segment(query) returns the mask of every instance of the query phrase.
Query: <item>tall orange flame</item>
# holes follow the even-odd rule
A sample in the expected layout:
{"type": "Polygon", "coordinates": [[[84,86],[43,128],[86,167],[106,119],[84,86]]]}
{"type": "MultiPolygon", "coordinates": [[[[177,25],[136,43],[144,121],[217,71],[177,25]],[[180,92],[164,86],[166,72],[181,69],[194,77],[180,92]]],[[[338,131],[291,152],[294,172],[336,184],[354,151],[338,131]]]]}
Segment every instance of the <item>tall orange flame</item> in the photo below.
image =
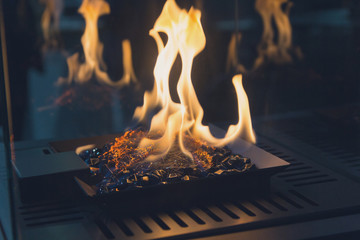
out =
{"type": "Polygon", "coordinates": [[[79,9],[78,12],[82,14],[85,19],[85,30],[81,40],[84,52],[85,61],[82,63],[79,62],[79,54],[76,53],[67,59],[69,70],[69,74],[67,78],[59,78],[58,84],[63,84],[65,83],[69,84],[73,81],[80,84],[87,82],[94,76],[100,83],[104,83],[109,85],[121,87],[130,83],[132,79],[135,83],[137,80],[133,69],[132,62],[131,45],[129,40],[125,40],[122,42],[123,56],[123,69],[124,71],[123,76],[119,81],[115,82],[111,80],[106,72],[106,66],[102,57],[103,51],[103,44],[100,42],[98,34],[98,20],[100,16],[110,13],[110,6],[105,0],[83,0],[82,4],[79,9]]]}
{"type": "Polygon", "coordinates": [[[245,92],[242,86],[242,75],[234,75],[233,82],[237,95],[239,119],[237,124],[230,126],[224,138],[219,139],[214,137],[211,133],[208,126],[202,124],[204,112],[199,102],[194,88],[192,84],[191,75],[193,60],[205,47],[206,41],[200,20],[201,14],[199,10],[192,8],[188,11],[179,8],[174,0],[167,0],[159,17],[150,31],[150,35],[154,38],[157,44],[159,53],[154,70],[155,83],[152,91],[145,93],[143,106],[136,109],[133,117],[141,121],[145,120],[155,108],[159,107],[162,109],[152,117],[149,136],[158,135],[160,132],[160,137],[155,139],[149,137],[141,139],[140,146],[145,148],[151,146],[156,149],[155,153],[147,158],[149,160],[155,160],[164,157],[169,151],[177,139],[183,153],[192,159],[191,153],[185,148],[183,140],[185,133],[197,139],[205,141],[214,146],[223,146],[229,144],[239,137],[242,137],[251,142],[255,142],[255,136],[252,129],[248,100],[245,92]],[[174,102],[171,97],[169,87],[169,77],[171,69],[178,54],[180,54],[182,65],[182,69],[177,86],[177,92],[181,103],[174,102]],[[166,33],[168,40],[165,46],[160,36],[160,32],[166,33]]]}
{"type": "Polygon", "coordinates": [[[263,22],[264,28],[261,41],[258,47],[259,55],[255,62],[254,67],[256,69],[264,62],[266,58],[277,63],[282,63],[291,62],[292,58],[289,52],[292,46],[292,29],[291,24],[289,18],[289,14],[292,3],[288,0],[256,0],[255,7],[261,17],[263,22]],[[274,42],[274,31],[272,27],[272,19],[274,19],[278,34],[277,43],[274,42]],[[283,4],[287,4],[285,10],[281,9],[283,4]]]}

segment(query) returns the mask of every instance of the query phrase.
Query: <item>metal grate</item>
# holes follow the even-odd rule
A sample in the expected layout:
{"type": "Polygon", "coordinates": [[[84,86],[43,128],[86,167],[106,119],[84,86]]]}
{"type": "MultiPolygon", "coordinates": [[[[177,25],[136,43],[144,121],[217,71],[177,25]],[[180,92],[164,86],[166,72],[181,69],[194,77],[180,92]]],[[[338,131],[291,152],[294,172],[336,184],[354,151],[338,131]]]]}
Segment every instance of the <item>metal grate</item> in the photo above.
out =
{"type": "Polygon", "coordinates": [[[107,219],[105,216],[101,221],[101,225],[106,225],[106,229],[100,228],[103,233],[103,236],[109,239],[113,238],[124,239],[153,239],[178,236],[182,236],[186,239],[188,236],[215,230],[248,224],[254,224],[258,221],[268,221],[284,217],[285,216],[318,207],[318,203],[295,190],[290,190],[285,192],[277,192],[265,199],[253,199],[246,201],[235,201],[224,203],[219,203],[209,206],[201,206],[191,209],[187,209],[179,211],[140,216],[136,217],[123,219],[119,218],[115,219],[107,219]]]}
{"type": "Polygon", "coordinates": [[[22,216],[23,222],[27,227],[39,226],[44,225],[64,222],[75,221],[83,219],[84,217],[83,211],[78,204],[74,204],[70,202],[47,202],[45,203],[29,205],[24,205],[20,206],[18,210],[20,215],[22,216]]]}
{"type": "Polygon", "coordinates": [[[318,169],[312,164],[308,164],[303,161],[300,161],[293,157],[291,157],[282,152],[275,149],[269,146],[259,143],[258,146],[273,154],[274,155],[279,157],[290,163],[289,167],[283,171],[283,173],[277,176],[282,179],[286,182],[291,184],[296,187],[301,186],[317,184],[336,181],[338,180],[332,176],[328,173],[323,173],[325,172],[318,169]]]}
{"type": "Polygon", "coordinates": [[[336,127],[314,114],[308,113],[303,113],[303,115],[299,117],[298,113],[296,119],[285,116],[265,122],[261,128],[261,133],[289,148],[307,155],[314,161],[326,166],[353,179],[360,181],[360,155],[356,146],[350,147],[348,146],[354,143],[353,139],[347,139],[347,136],[338,135],[340,134],[333,130],[336,127]]]}

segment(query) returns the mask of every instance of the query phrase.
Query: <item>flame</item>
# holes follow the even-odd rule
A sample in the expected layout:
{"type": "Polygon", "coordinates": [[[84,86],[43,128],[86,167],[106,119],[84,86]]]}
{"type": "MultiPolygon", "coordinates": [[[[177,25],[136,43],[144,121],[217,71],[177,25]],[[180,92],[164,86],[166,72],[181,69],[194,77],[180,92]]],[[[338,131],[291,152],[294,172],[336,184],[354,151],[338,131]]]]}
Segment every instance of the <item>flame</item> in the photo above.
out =
{"type": "Polygon", "coordinates": [[[241,33],[233,33],[230,40],[228,48],[227,58],[226,67],[226,72],[228,72],[229,73],[232,68],[233,70],[234,68],[235,72],[239,72],[243,73],[247,72],[247,71],[244,65],[240,64],[238,59],[237,52],[237,46],[240,44],[242,36],[241,33]]]}
{"type": "Polygon", "coordinates": [[[193,159],[193,157],[189,150],[185,148],[184,139],[187,135],[208,143],[213,146],[223,146],[229,144],[239,137],[242,137],[251,142],[255,143],[255,136],[252,129],[250,114],[247,96],[242,86],[242,75],[234,75],[233,82],[237,95],[239,120],[237,124],[230,126],[224,138],[219,139],[214,137],[211,133],[208,126],[202,124],[204,112],[199,102],[194,88],[192,84],[191,75],[193,60],[205,47],[206,41],[200,20],[201,14],[199,10],[192,8],[188,11],[179,8],[174,0],[167,0],[159,17],[150,31],[150,35],[154,38],[157,44],[159,53],[154,70],[155,83],[152,91],[144,93],[144,105],[135,110],[134,117],[140,121],[146,120],[150,114],[155,108],[160,107],[160,111],[153,116],[150,127],[149,135],[141,140],[139,146],[143,148],[151,147],[155,149],[152,155],[148,156],[146,160],[155,160],[164,157],[169,151],[174,143],[178,142],[180,148],[185,155],[193,159]],[[170,96],[169,83],[169,75],[173,64],[178,54],[180,54],[182,65],[182,69],[177,86],[177,92],[181,103],[174,102],[170,96]],[[165,45],[159,34],[161,32],[165,33],[169,39],[165,45]],[[160,137],[156,138],[149,137],[160,133],[160,137]]]}
{"type": "Polygon", "coordinates": [[[264,28],[261,41],[258,47],[259,56],[256,60],[254,65],[254,69],[258,68],[265,60],[266,58],[277,63],[282,63],[291,62],[292,58],[289,52],[292,46],[292,29],[291,24],[289,18],[290,9],[293,3],[288,0],[256,0],[255,7],[261,17],[263,22],[264,28]],[[272,19],[274,19],[278,34],[277,44],[274,41],[274,31],[272,27],[272,19]],[[286,4],[285,10],[282,10],[282,4],[286,4]]]}
{"type": "Polygon", "coordinates": [[[45,4],[45,8],[41,18],[41,26],[45,43],[44,46],[46,48],[50,46],[56,46],[57,44],[56,36],[59,32],[59,27],[60,19],[63,9],[63,0],[40,0],[41,3],[45,4]]]}
{"type": "Polygon", "coordinates": [[[69,69],[69,73],[67,78],[59,78],[58,84],[63,84],[65,83],[69,84],[73,81],[80,84],[87,82],[94,76],[100,83],[104,83],[109,85],[121,87],[129,84],[132,79],[135,83],[137,80],[133,69],[132,60],[131,45],[129,40],[124,40],[122,43],[123,57],[123,76],[119,81],[115,82],[111,80],[106,72],[106,65],[102,57],[104,45],[99,41],[98,27],[97,25],[99,17],[110,13],[110,6],[105,0],[83,0],[82,4],[79,9],[78,12],[83,15],[86,24],[84,33],[81,39],[84,53],[85,61],[82,63],[79,62],[79,54],[76,53],[68,58],[67,62],[69,69]]]}

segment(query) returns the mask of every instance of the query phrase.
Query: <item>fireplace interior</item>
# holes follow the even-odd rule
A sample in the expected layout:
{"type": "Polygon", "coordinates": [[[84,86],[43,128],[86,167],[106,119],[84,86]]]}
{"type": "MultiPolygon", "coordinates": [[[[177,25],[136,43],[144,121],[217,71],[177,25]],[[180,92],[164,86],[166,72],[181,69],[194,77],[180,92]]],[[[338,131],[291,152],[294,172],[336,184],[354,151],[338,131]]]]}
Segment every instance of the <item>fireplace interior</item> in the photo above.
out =
{"type": "Polygon", "coordinates": [[[15,0],[11,2],[0,0],[1,51],[0,116],[0,239],[207,239],[360,239],[360,80],[360,2],[353,0],[302,1],[298,0],[232,0],[226,1],[206,0],[75,0],[15,0]]]}

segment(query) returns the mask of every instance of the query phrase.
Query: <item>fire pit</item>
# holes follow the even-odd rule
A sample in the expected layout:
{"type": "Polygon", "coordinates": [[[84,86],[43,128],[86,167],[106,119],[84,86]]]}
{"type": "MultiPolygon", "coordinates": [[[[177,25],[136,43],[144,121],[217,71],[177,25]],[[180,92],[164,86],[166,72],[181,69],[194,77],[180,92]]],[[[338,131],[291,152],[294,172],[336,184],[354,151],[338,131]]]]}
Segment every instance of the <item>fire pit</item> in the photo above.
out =
{"type": "Polygon", "coordinates": [[[162,184],[168,184],[202,178],[238,173],[252,170],[256,168],[251,162],[251,160],[238,154],[233,154],[229,148],[225,147],[222,148],[209,146],[205,143],[199,141],[188,136],[185,136],[185,145],[190,151],[194,159],[192,159],[185,155],[178,146],[178,144],[174,144],[168,154],[163,158],[157,161],[146,161],[145,159],[155,150],[150,147],[146,148],[139,147],[140,140],[148,133],[142,130],[134,130],[125,132],[122,136],[115,139],[113,143],[105,145],[102,149],[95,148],[83,151],[79,154],[90,168],[94,178],[99,178],[99,182],[95,188],[98,195],[121,191],[127,188],[141,188],[153,185],[162,184]]]}
{"type": "MultiPolygon", "coordinates": [[[[196,94],[191,75],[194,58],[205,49],[206,40],[201,21],[201,11],[192,7],[190,10],[181,9],[174,0],[167,0],[160,15],[149,33],[154,39],[158,48],[158,55],[154,70],[154,85],[152,90],[144,93],[143,104],[135,109],[134,118],[142,126],[149,126],[144,129],[129,130],[121,134],[110,137],[99,137],[61,142],[54,142],[50,144],[56,152],[64,152],[75,151],[87,165],[91,172],[86,177],[76,178],[78,184],[89,197],[123,210],[155,209],[193,204],[199,201],[214,201],[220,198],[246,196],[262,193],[269,191],[270,175],[285,167],[287,163],[263,151],[255,146],[256,138],[252,125],[248,98],[242,84],[242,74],[235,75],[232,80],[236,93],[238,116],[237,123],[229,126],[225,133],[216,134],[203,124],[204,112],[196,94]],[[174,100],[170,90],[170,73],[178,55],[180,57],[182,66],[177,85],[178,102],[174,100]],[[166,42],[161,34],[168,36],[166,42]]],[[[124,56],[124,78],[115,84],[101,68],[102,45],[99,40],[96,25],[98,17],[111,11],[105,1],[94,1],[84,1],[79,10],[86,20],[86,27],[82,40],[85,56],[85,63],[80,63],[77,54],[68,59],[69,73],[68,78],[60,78],[57,84],[78,84],[79,89],[84,88],[84,84],[94,78],[108,87],[128,85],[131,79],[137,79],[132,69],[130,43],[123,44],[124,56]],[[91,26],[96,28],[90,32],[91,26]]],[[[56,175],[58,171],[52,169],[51,173],[56,175]]]]}
{"type": "MultiPolygon", "coordinates": [[[[51,147],[58,153],[76,151],[76,149],[91,148],[91,150],[82,151],[80,155],[90,167],[91,173],[86,177],[76,179],[78,184],[84,193],[91,199],[114,210],[118,210],[124,213],[128,212],[141,211],[159,208],[163,209],[193,205],[199,202],[211,202],[228,198],[243,198],[258,195],[266,195],[270,189],[270,177],[288,166],[288,163],[248,142],[238,139],[228,147],[222,148],[215,148],[212,153],[213,160],[223,154],[220,158],[214,161],[216,167],[210,164],[204,168],[203,165],[195,166],[185,158],[178,162],[179,156],[171,153],[166,160],[155,163],[147,162],[134,166],[141,166],[142,170],[124,169],[119,172],[111,165],[113,161],[107,161],[103,159],[107,156],[111,147],[109,143],[115,139],[113,146],[119,144],[120,139],[135,133],[139,134],[140,130],[126,132],[116,139],[114,135],[50,142],[51,147]],[[236,163],[235,166],[229,166],[230,163],[236,163]]],[[[220,132],[218,128],[214,131],[220,132]]],[[[132,155],[128,154],[125,158],[132,155]]]]}
{"type": "MultiPolygon", "coordinates": [[[[134,118],[143,125],[150,126],[144,130],[139,129],[127,131],[114,139],[98,143],[96,147],[93,142],[79,142],[72,145],[78,147],[76,151],[89,167],[91,172],[87,179],[76,179],[85,193],[91,197],[115,206],[133,206],[138,210],[139,206],[153,209],[158,206],[162,208],[192,204],[197,201],[212,200],[229,196],[250,195],[256,193],[267,193],[270,175],[284,167],[287,163],[255,147],[256,138],[252,128],[248,99],[242,84],[242,75],[235,75],[232,80],[237,96],[239,121],[234,125],[230,125],[226,132],[219,137],[215,136],[203,122],[204,111],[201,106],[192,83],[191,75],[193,60],[205,47],[206,41],[200,20],[201,12],[194,8],[187,10],[179,8],[174,0],[167,0],[150,33],[156,42],[159,54],[154,69],[154,85],[152,91],[145,92],[143,105],[135,110],[134,118]],[[179,102],[175,102],[170,94],[169,81],[170,70],[179,54],[182,64],[182,70],[178,80],[177,91],[179,102]],[[160,33],[167,35],[167,42],[162,38],[160,33]]],[[[59,151],[59,143],[52,143],[53,148],[59,151]]]]}

